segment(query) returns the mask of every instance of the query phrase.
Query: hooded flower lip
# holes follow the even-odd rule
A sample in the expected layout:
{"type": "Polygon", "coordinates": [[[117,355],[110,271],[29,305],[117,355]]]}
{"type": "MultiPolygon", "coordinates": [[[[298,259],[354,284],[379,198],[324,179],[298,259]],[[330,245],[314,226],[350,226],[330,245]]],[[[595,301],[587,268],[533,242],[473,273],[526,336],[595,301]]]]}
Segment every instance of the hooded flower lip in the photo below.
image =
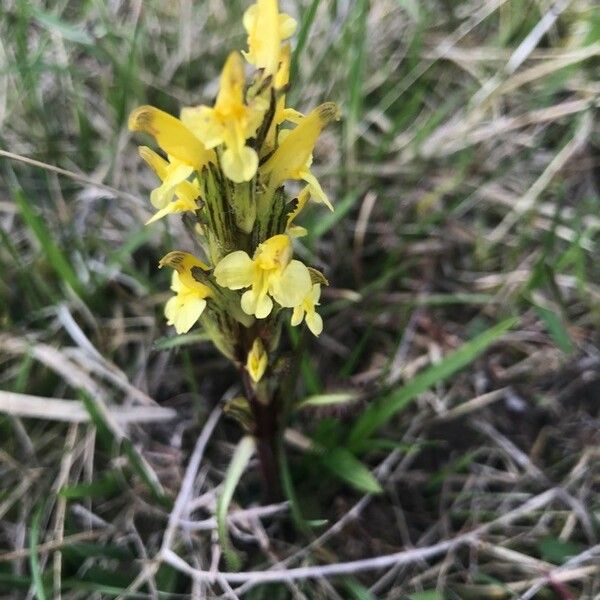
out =
{"type": "Polygon", "coordinates": [[[268,184],[271,189],[276,189],[287,179],[302,179],[307,182],[310,192],[316,199],[324,203],[331,209],[333,208],[315,177],[310,171],[313,149],[322,130],[329,122],[339,119],[339,109],[335,103],[329,102],[317,107],[306,116],[298,120],[295,128],[280,134],[280,145],[260,169],[262,176],[268,180],[268,184]]]}
{"type": "Polygon", "coordinates": [[[214,159],[214,153],[206,148],[202,142],[186,127],[182,121],[164,111],[148,105],[144,105],[134,110],[130,115],[128,122],[128,126],[131,131],[143,131],[153,136],[160,147],[170,158],[200,172],[203,166],[214,159]]]}
{"type": "Polygon", "coordinates": [[[308,294],[298,306],[294,307],[291,320],[291,326],[298,326],[304,319],[309,329],[315,336],[319,336],[323,329],[323,321],[321,316],[315,311],[315,306],[319,305],[319,300],[321,292],[320,284],[315,283],[308,294]]]}
{"type": "Polygon", "coordinates": [[[224,65],[220,81],[220,89],[214,107],[203,106],[184,108],[182,112],[182,120],[209,149],[223,144],[225,147],[221,159],[223,171],[228,178],[235,182],[249,181],[255,175],[258,164],[258,156],[255,150],[246,145],[246,140],[254,135],[261,122],[268,105],[263,99],[257,98],[249,105],[244,104],[244,88],[245,82],[243,62],[238,52],[232,52],[224,65]]]}
{"type": "Polygon", "coordinates": [[[291,308],[301,303],[311,288],[310,272],[302,262],[292,259],[292,248],[291,239],[286,234],[279,234],[270,238],[258,246],[252,260],[245,251],[236,251],[226,256],[217,264],[214,273],[217,282],[220,286],[235,290],[250,287],[241,297],[242,311],[257,318],[265,318],[270,314],[273,307],[273,299],[283,307],[291,308]]]}
{"type": "Polygon", "coordinates": [[[174,268],[171,289],[177,294],[168,300],[165,306],[165,316],[169,325],[174,325],[178,334],[187,333],[200,317],[207,305],[206,299],[212,295],[209,287],[197,281],[192,274],[192,269],[196,267],[206,271],[209,267],[192,255],[184,252],[171,252],[161,259],[158,267],[168,266],[174,268]]]}
{"type": "Polygon", "coordinates": [[[296,28],[296,21],[287,14],[279,13],[277,0],[257,0],[257,2],[249,7],[243,15],[243,24],[248,36],[248,51],[243,53],[247,61],[258,69],[263,69],[266,76],[273,75],[277,73],[280,60],[281,42],[292,36],[296,28]]]}

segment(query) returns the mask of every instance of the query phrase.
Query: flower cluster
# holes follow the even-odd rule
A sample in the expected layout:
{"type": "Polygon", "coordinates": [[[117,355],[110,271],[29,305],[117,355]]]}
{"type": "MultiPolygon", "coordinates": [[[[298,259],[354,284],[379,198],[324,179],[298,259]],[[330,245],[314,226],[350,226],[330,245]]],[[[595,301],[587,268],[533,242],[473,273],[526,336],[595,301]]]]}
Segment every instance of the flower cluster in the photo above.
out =
{"type": "Polygon", "coordinates": [[[310,199],[334,209],[310,168],[313,149],[324,126],[340,117],[335,103],[324,103],[305,115],[285,105],[289,82],[291,49],[287,39],[293,35],[297,24],[289,15],[279,13],[277,0],[257,0],[246,12],[242,21],[247,33],[247,51],[230,53],[224,65],[214,106],[183,107],[179,119],[153,106],[142,106],[131,112],[128,128],[152,135],[163,155],[143,145],[138,152],[161,181],[151,194],[150,201],[157,211],[148,224],[172,213],[191,213],[207,264],[189,253],[170,252],[159,265],[174,268],[171,290],[176,294],[166,303],[165,316],[178,333],[187,333],[199,320],[220,350],[247,370],[256,385],[269,367],[269,353],[276,351],[282,319],[296,326],[304,320],[312,333],[319,336],[324,325],[317,309],[322,284],[328,284],[322,273],[293,258],[293,239],[307,232],[294,222],[310,199]],[[297,197],[289,199],[284,184],[292,179],[305,183],[297,197]]]}

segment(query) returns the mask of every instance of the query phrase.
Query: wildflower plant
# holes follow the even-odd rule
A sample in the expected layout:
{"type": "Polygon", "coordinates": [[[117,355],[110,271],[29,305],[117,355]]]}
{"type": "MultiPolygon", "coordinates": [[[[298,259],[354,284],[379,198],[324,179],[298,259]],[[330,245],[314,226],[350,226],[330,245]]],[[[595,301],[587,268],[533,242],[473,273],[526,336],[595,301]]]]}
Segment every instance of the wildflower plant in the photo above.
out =
{"type": "Polygon", "coordinates": [[[297,23],[289,16],[279,12],[277,0],[259,0],[247,9],[242,22],[247,33],[247,51],[230,53],[223,66],[218,94],[213,106],[183,107],[179,119],[153,106],[141,106],[130,114],[129,129],[152,135],[163,155],[143,145],[138,152],[161,181],[149,197],[156,211],[148,224],[175,213],[188,213],[195,222],[194,231],[203,254],[202,258],[176,249],[165,255],[158,266],[172,269],[172,296],[165,305],[165,317],[179,335],[201,325],[219,350],[238,367],[244,386],[245,397],[231,402],[226,409],[240,421],[257,450],[269,494],[277,493],[277,448],[289,402],[290,374],[296,371],[279,349],[282,325],[305,326],[317,337],[324,327],[318,309],[321,287],[328,284],[322,273],[294,257],[294,239],[307,233],[297,222],[309,200],[334,209],[310,168],[313,149],[324,126],[340,117],[336,104],[327,102],[304,114],[286,105],[286,94],[289,84],[291,48],[288,40],[293,34],[297,23]],[[289,196],[285,185],[294,180],[301,182],[299,195],[289,196]]]}

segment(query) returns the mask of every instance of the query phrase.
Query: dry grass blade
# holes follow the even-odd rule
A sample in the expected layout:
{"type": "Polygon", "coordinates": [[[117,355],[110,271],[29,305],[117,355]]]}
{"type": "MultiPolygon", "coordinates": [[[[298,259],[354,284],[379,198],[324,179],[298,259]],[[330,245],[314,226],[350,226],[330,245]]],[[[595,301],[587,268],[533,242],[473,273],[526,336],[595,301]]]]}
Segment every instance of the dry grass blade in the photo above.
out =
{"type": "MultiPolygon", "coordinates": [[[[75,423],[90,422],[90,416],[82,402],[78,400],[70,400],[42,397],[3,391],[0,390],[0,412],[20,417],[42,419],[75,423]]],[[[123,425],[131,423],[150,423],[163,422],[175,419],[178,414],[174,410],[155,406],[131,407],[109,406],[107,411],[114,422],[123,425]]]]}

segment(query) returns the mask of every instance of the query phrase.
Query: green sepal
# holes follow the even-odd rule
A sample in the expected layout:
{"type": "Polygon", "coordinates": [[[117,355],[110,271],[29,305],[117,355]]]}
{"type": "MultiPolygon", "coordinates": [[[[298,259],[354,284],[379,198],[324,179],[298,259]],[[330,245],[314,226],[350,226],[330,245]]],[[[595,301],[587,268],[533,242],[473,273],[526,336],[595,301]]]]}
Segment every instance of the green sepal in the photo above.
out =
{"type": "Polygon", "coordinates": [[[314,284],[320,284],[328,286],[330,284],[326,278],[323,273],[316,269],[308,266],[308,268],[310,274],[311,282],[314,284]]]}
{"type": "Polygon", "coordinates": [[[232,207],[234,214],[236,224],[239,229],[246,234],[250,234],[255,224],[257,210],[255,196],[255,181],[254,179],[249,182],[240,183],[235,185],[232,200],[232,207]]]}

